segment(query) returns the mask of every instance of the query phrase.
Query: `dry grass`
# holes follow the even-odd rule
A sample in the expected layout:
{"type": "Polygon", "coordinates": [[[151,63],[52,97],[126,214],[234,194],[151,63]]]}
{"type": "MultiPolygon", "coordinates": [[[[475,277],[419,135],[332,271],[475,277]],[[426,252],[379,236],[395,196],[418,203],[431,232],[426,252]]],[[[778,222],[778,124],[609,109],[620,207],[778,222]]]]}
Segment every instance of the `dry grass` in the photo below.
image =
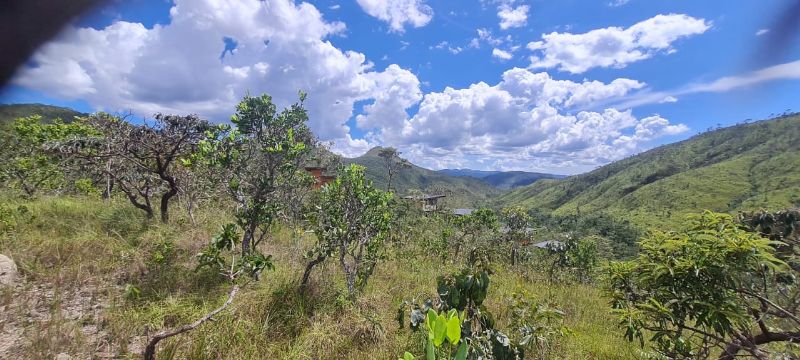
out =
{"type": "MultiPolygon", "coordinates": [[[[105,309],[100,317],[89,322],[101,327],[114,352],[133,359],[142,337],[166,327],[174,327],[194,320],[223,302],[230,287],[212,274],[194,271],[194,256],[226,218],[221,209],[198,213],[199,226],[192,226],[178,208],[174,213],[174,225],[144,224],[139,213],[121,201],[106,205],[98,199],[72,198],[45,198],[34,201],[5,200],[5,208],[28,207],[28,213],[15,215],[16,229],[0,239],[0,253],[8,254],[16,260],[29,283],[55,284],[63,292],[91,283],[104,294],[105,309]],[[142,291],[138,299],[125,299],[123,290],[128,283],[142,291]]],[[[396,320],[398,306],[406,299],[435,294],[436,277],[456,270],[457,266],[435,257],[416,255],[420,251],[390,251],[387,261],[378,267],[363,295],[353,305],[347,300],[343,277],[335,261],[329,261],[315,271],[311,286],[303,293],[297,289],[305,262],[302,256],[312,240],[281,229],[263,250],[274,256],[276,270],[264,273],[261,280],[247,285],[230,308],[211,322],[191,332],[163,342],[159,346],[159,359],[395,359],[406,350],[418,355],[422,354],[423,334],[400,328],[396,320]]],[[[497,265],[486,304],[498,317],[499,324],[505,324],[507,297],[523,290],[538,300],[556,304],[566,312],[566,324],[575,333],[559,340],[550,354],[531,354],[532,358],[575,359],[637,359],[638,348],[622,339],[601,292],[588,284],[552,285],[540,276],[522,276],[529,272],[497,265]]],[[[53,315],[51,323],[30,324],[25,336],[35,336],[48,346],[44,349],[29,348],[23,358],[45,358],[61,351],[90,353],[71,344],[81,344],[80,323],[53,315]]]]}

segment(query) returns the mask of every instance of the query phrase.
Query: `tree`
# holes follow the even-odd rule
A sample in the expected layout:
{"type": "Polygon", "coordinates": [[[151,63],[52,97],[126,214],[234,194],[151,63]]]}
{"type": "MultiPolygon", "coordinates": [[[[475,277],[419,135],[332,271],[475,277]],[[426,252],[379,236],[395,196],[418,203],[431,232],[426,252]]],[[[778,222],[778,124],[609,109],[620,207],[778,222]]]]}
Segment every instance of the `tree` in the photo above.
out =
{"type": "Polygon", "coordinates": [[[387,192],[393,192],[392,183],[393,178],[403,169],[411,168],[411,163],[407,160],[400,157],[401,152],[392,147],[380,148],[378,155],[383,158],[386,166],[388,176],[387,187],[387,192]]]}
{"type": "Polygon", "coordinates": [[[345,276],[350,299],[355,300],[356,294],[362,291],[382,256],[382,250],[392,217],[389,204],[392,198],[392,194],[375,189],[370,181],[365,178],[364,167],[353,164],[339,169],[337,179],[322,188],[318,198],[308,213],[308,220],[317,238],[317,243],[307,256],[311,261],[307,264],[300,286],[305,286],[314,267],[338,251],[340,264],[345,276]]]}
{"type": "Polygon", "coordinates": [[[16,119],[8,130],[0,132],[0,152],[4,159],[0,167],[0,180],[13,187],[20,189],[28,196],[34,196],[39,190],[56,188],[63,184],[65,159],[50,151],[50,145],[73,136],[85,136],[93,133],[93,129],[87,125],[84,119],[76,119],[66,124],[58,119],[49,123],[43,123],[41,116],[35,115],[16,119]]]}
{"type": "Polygon", "coordinates": [[[498,221],[497,216],[493,210],[485,208],[474,211],[468,215],[460,216],[455,218],[454,222],[459,234],[456,240],[454,255],[454,262],[458,259],[462,246],[466,243],[470,246],[475,246],[480,238],[488,234],[493,233],[498,229],[498,221]]]}
{"type": "Polygon", "coordinates": [[[501,215],[506,227],[506,230],[504,236],[506,241],[510,243],[512,248],[511,255],[512,265],[517,264],[519,249],[522,243],[529,239],[529,235],[528,231],[531,220],[530,217],[524,209],[520,207],[510,207],[502,209],[501,215]]]}
{"type": "Polygon", "coordinates": [[[655,350],[668,357],[695,358],[709,357],[715,347],[720,353],[720,359],[734,359],[742,350],[758,358],[766,358],[762,345],[777,342],[795,342],[800,340],[799,321],[796,308],[787,308],[782,300],[785,294],[796,294],[796,275],[786,263],[777,257],[775,247],[784,245],[743,229],[730,215],[707,212],[691,218],[684,228],[671,232],[653,232],[642,240],[640,254],[631,261],[612,263],[608,268],[608,287],[614,308],[629,340],[639,339],[643,343],[644,331],[651,332],[655,350]]]}
{"type": "Polygon", "coordinates": [[[190,156],[211,127],[208,122],[193,115],[183,116],[156,114],[153,121],[146,121],[139,126],[118,117],[103,113],[98,113],[89,117],[89,123],[99,132],[99,136],[75,138],[58,146],[60,151],[91,166],[93,170],[104,174],[124,193],[132,204],[146,213],[147,218],[152,218],[155,214],[152,198],[160,193],[159,208],[161,221],[166,224],[169,220],[169,201],[178,194],[180,189],[176,173],[179,159],[190,156]]]}
{"type": "Polygon", "coordinates": [[[316,144],[314,137],[307,125],[308,115],[303,105],[306,95],[300,92],[300,101],[279,113],[269,94],[256,97],[246,95],[237,106],[236,113],[230,118],[236,129],[226,125],[218,126],[208,140],[200,142],[200,150],[191,161],[202,161],[218,169],[217,174],[237,206],[235,216],[237,225],[243,230],[241,250],[243,257],[257,247],[270,232],[272,226],[285,206],[281,201],[281,195],[297,187],[309,187],[312,179],[301,167],[316,144]]]}

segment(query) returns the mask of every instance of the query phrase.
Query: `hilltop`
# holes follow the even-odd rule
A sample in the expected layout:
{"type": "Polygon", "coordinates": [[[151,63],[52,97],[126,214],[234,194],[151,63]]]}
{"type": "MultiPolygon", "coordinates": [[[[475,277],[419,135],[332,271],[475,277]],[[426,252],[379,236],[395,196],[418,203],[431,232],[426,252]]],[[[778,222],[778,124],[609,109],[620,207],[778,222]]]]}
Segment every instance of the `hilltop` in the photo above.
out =
{"type": "MultiPolygon", "coordinates": [[[[450,207],[479,207],[502,193],[502,191],[485,182],[475,178],[454,176],[420,167],[412,164],[411,168],[402,170],[393,181],[393,186],[400,195],[405,195],[412,191],[418,190],[423,192],[448,195],[443,202],[450,207]]],[[[381,147],[375,147],[363,155],[355,158],[344,159],[344,163],[355,163],[366,167],[367,176],[375,183],[376,187],[386,189],[388,178],[385,168],[384,159],[378,156],[381,147]]]]}
{"type": "Polygon", "coordinates": [[[70,121],[76,116],[85,116],[86,114],[68,108],[41,104],[0,104],[0,124],[6,124],[12,122],[15,118],[24,117],[32,115],[41,115],[45,121],[51,121],[58,118],[64,121],[70,121]]]}
{"type": "Polygon", "coordinates": [[[697,135],[687,140],[659,147],[632,157],[609,164],[588,173],[572,176],[562,180],[543,180],[500,196],[497,202],[499,206],[516,205],[558,215],[604,212],[617,217],[627,219],[642,227],[656,227],[673,224],[683,219],[686,214],[706,209],[723,212],[734,212],[758,209],[777,209],[800,205],[800,116],[793,114],[769,120],[723,128],[697,135]]]}

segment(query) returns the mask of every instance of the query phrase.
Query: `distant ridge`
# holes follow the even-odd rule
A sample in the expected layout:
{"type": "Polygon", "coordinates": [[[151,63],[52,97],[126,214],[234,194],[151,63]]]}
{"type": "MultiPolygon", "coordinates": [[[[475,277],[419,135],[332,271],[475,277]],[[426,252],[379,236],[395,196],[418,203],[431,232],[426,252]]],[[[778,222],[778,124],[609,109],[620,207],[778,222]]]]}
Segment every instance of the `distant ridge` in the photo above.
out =
{"type": "Polygon", "coordinates": [[[12,122],[19,117],[24,117],[32,115],[41,115],[45,121],[51,121],[57,118],[67,122],[71,121],[76,116],[83,116],[88,115],[69,108],[35,103],[30,104],[0,104],[0,124],[7,124],[12,122]]]}
{"type": "Polygon", "coordinates": [[[560,179],[566,177],[563,175],[558,175],[552,174],[521,171],[489,171],[466,169],[444,169],[438,171],[452,176],[469,177],[480,179],[495,187],[502,189],[513,189],[519,187],[528,185],[542,179],[560,179]]]}
{"type": "Polygon", "coordinates": [[[761,209],[780,209],[800,205],[800,117],[797,113],[785,115],[775,119],[733,126],[704,133],[683,141],[659,147],[607,165],[590,172],[558,180],[543,180],[514,190],[499,197],[496,206],[517,205],[558,215],[576,214],[607,213],[646,228],[670,226],[684,219],[686,214],[698,212],[705,209],[726,212],[761,209]]]}
{"type": "MultiPolygon", "coordinates": [[[[452,208],[464,207],[468,208],[484,206],[503,191],[483,181],[474,178],[453,176],[444,173],[423,168],[412,164],[411,169],[403,169],[393,181],[393,188],[401,195],[406,195],[412,192],[419,192],[443,194],[447,196],[442,202],[452,208]]],[[[363,155],[355,158],[345,158],[344,163],[355,163],[365,166],[367,175],[375,184],[379,188],[386,189],[388,177],[385,167],[384,159],[378,156],[381,147],[375,147],[363,155]]]]}

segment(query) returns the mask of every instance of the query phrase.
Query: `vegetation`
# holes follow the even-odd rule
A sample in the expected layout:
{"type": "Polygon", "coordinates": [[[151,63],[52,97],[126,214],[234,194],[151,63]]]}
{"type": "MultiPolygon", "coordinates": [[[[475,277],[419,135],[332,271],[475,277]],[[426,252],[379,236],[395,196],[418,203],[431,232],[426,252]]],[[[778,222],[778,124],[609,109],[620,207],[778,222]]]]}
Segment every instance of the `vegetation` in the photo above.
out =
{"type": "Polygon", "coordinates": [[[308,264],[302,278],[301,286],[307,285],[311,270],[335,252],[338,252],[339,262],[344,273],[350,299],[354,302],[357,293],[363,291],[383,254],[383,242],[388,233],[391,216],[389,204],[392,198],[391,193],[384,193],[374,188],[370,181],[366,180],[363,167],[356,165],[351,165],[339,169],[337,180],[323,187],[309,214],[311,225],[318,240],[317,245],[311,250],[309,258],[314,258],[308,264]]]}
{"type": "MultiPolygon", "coordinates": [[[[609,285],[615,309],[628,339],[643,341],[644,331],[652,332],[652,344],[660,354],[670,358],[706,358],[717,352],[720,359],[735,359],[742,351],[758,358],[765,358],[769,352],[761,346],[775,342],[793,343],[800,340],[800,320],[797,316],[797,271],[786,263],[796,261],[797,235],[794,226],[798,224],[795,211],[775,234],[789,242],[781,243],[742,229],[729,215],[707,212],[692,218],[684,229],[674,232],[655,232],[642,240],[641,253],[632,261],[611,264],[608,269],[609,285]],[[776,246],[787,248],[782,252],[776,254],[776,246]]],[[[769,225],[769,232],[775,231],[769,225]]]]}
{"type": "MultiPolygon", "coordinates": [[[[477,179],[451,176],[411,164],[410,168],[406,167],[392,176],[392,189],[400,196],[409,195],[413,192],[441,195],[447,195],[440,203],[452,208],[476,208],[489,202],[488,200],[500,194],[501,190],[477,179]]],[[[372,180],[377,188],[387,189],[389,184],[389,175],[386,169],[385,159],[379,155],[384,148],[376,147],[359,157],[350,159],[342,159],[346,163],[360,164],[366,168],[366,175],[368,179],[372,180]]]]}
{"type": "Polygon", "coordinates": [[[500,189],[512,189],[524,186],[529,185],[539,180],[546,179],[560,179],[565,177],[561,175],[520,171],[486,171],[466,169],[443,169],[438,172],[454,176],[477,178],[491,185],[500,189]]]}
{"type": "Polygon", "coordinates": [[[773,120],[747,123],[703,133],[684,141],[663,146],[607,165],[590,172],[560,180],[542,180],[500,196],[497,201],[502,206],[516,205],[559,216],[603,213],[618,219],[627,219],[641,229],[676,227],[688,214],[700,212],[705,209],[721,212],[751,211],[761,209],[777,210],[800,205],[800,157],[794,155],[800,152],[800,116],[792,113],[773,120]]]}
{"type": "MultiPolygon", "coordinates": [[[[0,252],[14,259],[23,277],[17,285],[0,288],[3,341],[0,357],[52,358],[63,352],[79,357],[226,358],[576,359],[703,358],[795,358],[799,355],[798,232],[800,214],[797,210],[746,212],[735,216],[707,211],[679,222],[668,217],[642,231],[640,222],[621,220],[612,203],[608,212],[582,206],[573,213],[544,207],[509,206],[499,210],[478,206],[496,192],[472,193],[487,185],[406,166],[395,150],[371,151],[367,167],[344,160],[333,181],[321,186],[305,169],[308,164],[339,164],[309,130],[302,92],[297,103],[279,111],[268,95],[243,97],[229,125],[213,126],[194,116],[159,115],[139,125],[102,112],[65,122],[26,115],[3,128],[3,155],[16,161],[4,164],[0,200],[0,252]],[[410,179],[427,186],[416,191],[440,191],[448,183],[457,187],[448,206],[473,204],[480,209],[457,216],[448,210],[428,213],[393,193],[412,192],[410,179]],[[160,201],[161,222],[154,221],[151,200],[160,201]],[[29,157],[42,166],[20,167],[29,157]],[[51,173],[46,181],[19,184],[51,173]]],[[[777,172],[773,179],[796,176],[777,172]]],[[[791,161],[782,152],[771,157],[791,161]]],[[[739,161],[736,157],[710,165],[739,161]]]]}

